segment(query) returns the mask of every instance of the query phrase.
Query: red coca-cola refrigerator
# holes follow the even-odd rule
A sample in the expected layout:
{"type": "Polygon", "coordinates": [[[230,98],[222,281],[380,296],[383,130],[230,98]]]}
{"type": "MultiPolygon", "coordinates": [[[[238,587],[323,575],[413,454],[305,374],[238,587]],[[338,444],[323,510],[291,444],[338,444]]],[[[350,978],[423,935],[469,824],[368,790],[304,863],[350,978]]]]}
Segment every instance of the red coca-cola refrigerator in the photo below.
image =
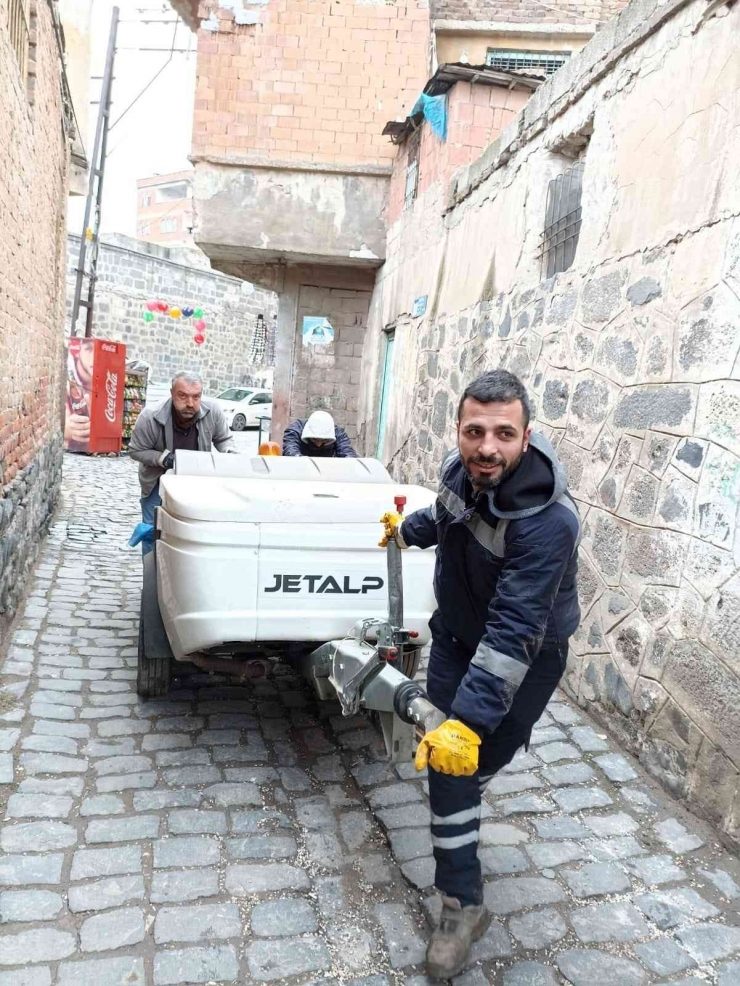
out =
{"type": "Polygon", "coordinates": [[[66,369],[67,373],[67,389],[64,440],[66,450],[86,453],[118,453],[121,448],[125,377],[125,362],[126,348],[124,344],[102,339],[72,337],[68,341],[66,369]]]}

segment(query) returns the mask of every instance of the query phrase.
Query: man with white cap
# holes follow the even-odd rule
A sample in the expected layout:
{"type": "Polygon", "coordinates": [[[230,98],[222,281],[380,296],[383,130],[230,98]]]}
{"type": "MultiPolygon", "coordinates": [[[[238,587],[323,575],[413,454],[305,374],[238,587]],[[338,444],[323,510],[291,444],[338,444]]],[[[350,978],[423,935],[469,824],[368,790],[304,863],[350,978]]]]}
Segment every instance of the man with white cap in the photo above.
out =
{"type": "Polygon", "coordinates": [[[308,419],[299,419],[291,423],[285,431],[283,438],[283,456],[334,457],[357,457],[345,430],[335,425],[333,418],[327,411],[318,410],[312,413],[308,419]]]}

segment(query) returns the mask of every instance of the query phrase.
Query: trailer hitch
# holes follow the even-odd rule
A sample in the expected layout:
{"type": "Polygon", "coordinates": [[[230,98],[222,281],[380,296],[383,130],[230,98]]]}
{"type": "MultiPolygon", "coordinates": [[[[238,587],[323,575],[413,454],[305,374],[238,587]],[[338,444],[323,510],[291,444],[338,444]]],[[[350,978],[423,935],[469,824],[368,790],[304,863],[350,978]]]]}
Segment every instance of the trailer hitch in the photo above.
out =
{"type": "MultiPolygon", "coordinates": [[[[387,545],[389,607],[387,620],[372,618],[358,621],[345,639],[327,642],[304,658],[303,672],[312,682],[320,699],[338,698],[344,716],[354,715],[362,708],[378,712],[387,750],[393,762],[411,760],[416,739],[437,726],[446,718],[429,700],[423,687],[402,673],[399,660],[406,645],[417,637],[418,633],[403,627],[403,591],[401,549],[392,538],[387,545]]],[[[394,502],[397,513],[402,513],[406,497],[395,497],[394,502]]]]}

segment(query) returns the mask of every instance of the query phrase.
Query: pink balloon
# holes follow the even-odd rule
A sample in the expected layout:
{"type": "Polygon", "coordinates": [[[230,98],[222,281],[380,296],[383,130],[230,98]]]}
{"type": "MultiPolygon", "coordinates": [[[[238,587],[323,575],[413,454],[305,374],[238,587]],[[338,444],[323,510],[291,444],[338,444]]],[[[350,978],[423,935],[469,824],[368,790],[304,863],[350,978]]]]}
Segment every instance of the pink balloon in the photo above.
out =
{"type": "Polygon", "coordinates": [[[195,329],[199,331],[197,332],[202,332],[206,327],[206,323],[201,319],[199,319],[194,322],[195,329]]]}
{"type": "Polygon", "coordinates": [[[155,301],[149,301],[146,306],[149,312],[153,312],[159,310],[159,303],[155,301]]]}

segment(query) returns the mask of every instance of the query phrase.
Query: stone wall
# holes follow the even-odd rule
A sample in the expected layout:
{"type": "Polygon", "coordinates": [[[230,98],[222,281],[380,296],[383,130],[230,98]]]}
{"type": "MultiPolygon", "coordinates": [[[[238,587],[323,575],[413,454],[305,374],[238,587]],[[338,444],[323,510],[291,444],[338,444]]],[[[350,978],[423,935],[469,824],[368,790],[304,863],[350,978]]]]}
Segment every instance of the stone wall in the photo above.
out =
{"type": "MultiPolygon", "coordinates": [[[[210,393],[235,384],[271,385],[272,371],[268,364],[251,362],[250,355],[258,314],[264,315],[267,330],[274,335],[277,300],[275,293],[205,268],[187,265],[190,251],[174,251],[144,243],[141,250],[122,246],[118,243],[102,243],[99,256],[93,335],[127,343],[127,357],[144,360],[152,366],[151,378],[160,383],[168,381],[179,369],[197,370],[203,377],[206,389],[210,393]],[[193,320],[178,320],[159,314],[149,324],[142,319],[148,300],[161,300],[172,305],[202,307],[207,324],[205,344],[198,348],[193,342],[193,320]],[[167,258],[171,252],[177,256],[178,263],[167,258]]],[[[67,306],[68,322],[71,312],[80,237],[69,235],[68,240],[67,273],[67,306]]],[[[202,254],[196,252],[193,263],[203,264],[202,254]]],[[[80,333],[83,323],[82,315],[77,325],[80,333]]]]}
{"type": "Polygon", "coordinates": [[[62,96],[60,69],[50,4],[33,5],[28,76],[25,85],[8,35],[8,0],[0,0],[0,274],[0,589],[0,638],[15,610],[59,491],[61,452],[62,378],[64,287],[64,238],[68,167],[68,142],[62,96]]]}
{"type": "Polygon", "coordinates": [[[458,173],[433,216],[420,217],[426,236],[389,234],[388,257],[374,292],[366,349],[359,428],[366,452],[374,451],[384,327],[396,324],[393,383],[385,446],[397,477],[434,486],[444,450],[454,445],[456,405],[465,383],[486,369],[504,365],[527,381],[536,410],[536,425],[557,445],[583,518],[579,589],[584,620],[571,645],[565,688],[605,721],[671,791],[699,806],[729,838],[740,844],[740,358],[740,190],[732,164],[740,151],[740,61],[736,56],[740,7],[722,7],[710,18],[703,2],[636,0],[533,96],[515,122],[472,164],[458,173]],[[571,269],[542,282],[539,252],[548,184],[580,155],[585,163],[582,229],[571,269]],[[410,299],[426,294],[430,300],[425,318],[410,317],[410,299]],[[696,84],[676,90],[675,83],[699,63],[705,67],[696,84]]]}

